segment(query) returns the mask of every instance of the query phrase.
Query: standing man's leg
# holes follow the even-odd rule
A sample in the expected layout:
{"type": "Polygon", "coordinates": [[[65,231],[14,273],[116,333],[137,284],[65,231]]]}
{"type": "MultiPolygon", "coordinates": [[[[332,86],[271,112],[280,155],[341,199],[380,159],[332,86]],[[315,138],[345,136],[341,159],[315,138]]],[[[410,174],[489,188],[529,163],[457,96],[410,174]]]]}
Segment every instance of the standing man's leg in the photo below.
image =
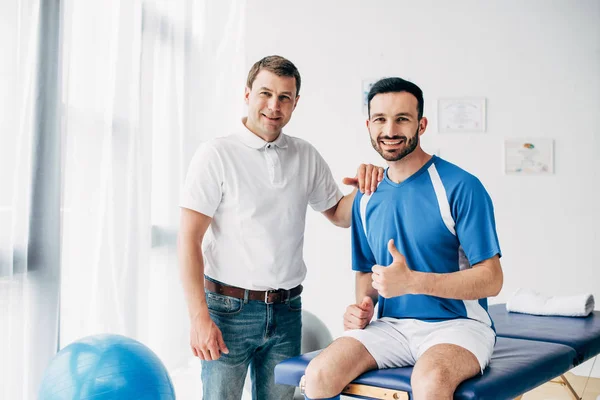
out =
{"type": "Polygon", "coordinates": [[[203,400],[241,400],[246,376],[248,368],[249,360],[242,359],[241,362],[236,362],[236,355],[232,354],[232,350],[230,346],[230,354],[222,356],[219,360],[211,361],[202,361],[202,373],[201,373],[203,392],[203,400]]]}
{"type": "Polygon", "coordinates": [[[206,297],[211,318],[221,331],[225,343],[229,350],[228,354],[222,353],[219,359],[212,361],[202,361],[202,370],[201,374],[204,400],[240,400],[242,396],[244,385],[249,363],[258,341],[262,336],[262,331],[254,329],[260,325],[252,321],[261,318],[253,304],[249,303],[244,304],[244,300],[207,292],[206,297]]]}
{"type": "Polygon", "coordinates": [[[263,305],[267,310],[266,317],[263,321],[262,330],[264,334],[263,344],[257,349],[250,367],[251,376],[253,383],[253,400],[289,400],[293,399],[295,388],[291,386],[275,384],[274,379],[274,370],[276,365],[282,361],[299,355],[301,350],[302,319],[301,308],[301,297],[292,298],[288,303],[263,305]]]}

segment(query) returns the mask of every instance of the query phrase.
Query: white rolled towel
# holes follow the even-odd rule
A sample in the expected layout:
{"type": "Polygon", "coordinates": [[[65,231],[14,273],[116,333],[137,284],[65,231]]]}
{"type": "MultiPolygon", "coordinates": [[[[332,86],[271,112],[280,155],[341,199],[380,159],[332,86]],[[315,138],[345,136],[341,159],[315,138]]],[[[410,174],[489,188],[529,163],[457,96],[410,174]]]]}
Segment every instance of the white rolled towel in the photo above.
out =
{"type": "Polygon", "coordinates": [[[546,296],[532,290],[519,288],[508,301],[506,305],[507,311],[536,315],[549,316],[563,316],[586,317],[594,310],[595,304],[593,294],[585,294],[566,296],[546,296]]]}

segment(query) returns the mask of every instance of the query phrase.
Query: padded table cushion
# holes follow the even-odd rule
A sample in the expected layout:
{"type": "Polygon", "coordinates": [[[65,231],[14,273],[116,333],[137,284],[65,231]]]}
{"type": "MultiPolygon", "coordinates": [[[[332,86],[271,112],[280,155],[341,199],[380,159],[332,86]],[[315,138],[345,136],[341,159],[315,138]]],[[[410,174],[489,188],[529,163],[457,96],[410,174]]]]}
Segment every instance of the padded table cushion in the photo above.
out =
{"type": "Polygon", "coordinates": [[[594,311],[587,317],[536,316],[527,314],[508,312],[505,304],[498,304],[487,307],[494,323],[498,336],[522,339],[526,339],[563,344],[574,348],[577,353],[575,366],[599,354],[600,350],[600,311],[594,311]]]}
{"type": "MultiPolygon", "coordinates": [[[[572,368],[575,352],[572,348],[559,344],[507,338],[498,338],[490,364],[482,376],[475,377],[464,382],[457,388],[454,399],[511,399],[536,387],[558,376],[572,368]]],[[[369,371],[352,382],[355,383],[410,392],[410,378],[412,371],[412,367],[399,368],[369,371]]],[[[316,351],[286,360],[277,365],[275,369],[275,383],[298,386],[308,364],[320,351],[316,351]]]]}

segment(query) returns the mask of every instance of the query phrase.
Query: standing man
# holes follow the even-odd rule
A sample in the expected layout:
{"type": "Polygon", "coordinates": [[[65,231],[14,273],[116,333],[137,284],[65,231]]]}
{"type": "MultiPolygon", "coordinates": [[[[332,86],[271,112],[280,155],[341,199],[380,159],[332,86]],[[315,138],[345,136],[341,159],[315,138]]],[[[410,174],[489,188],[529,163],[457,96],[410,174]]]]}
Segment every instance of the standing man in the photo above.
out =
{"type": "Polygon", "coordinates": [[[352,226],[353,268],[356,272],[356,304],[349,306],[344,316],[345,334],[326,349],[308,365],[304,382],[307,399],[336,399],[345,385],[367,370],[415,365],[410,382],[414,399],[451,400],[456,387],[463,381],[484,371],[490,360],[495,342],[495,333],[487,308],[487,297],[497,295],[502,287],[503,276],[499,259],[501,254],[496,231],[492,201],[480,181],[472,175],[449,162],[423,152],[418,140],[427,127],[427,119],[423,117],[423,95],[419,86],[399,78],[386,78],[377,82],[368,93],[369,117],[367,124],[373,148],[386,160],[389,167],[376,192],[371,195],[358,194],[354,200],[352,226]],[[379,300],[378,319],[371,323],[375,305],[379,300]]]}
{"type": "MultiPolygon", "coordinates": [[[[352,203],[356,190],[344,197],[335,182],[328,166],[315,148],[305,141],[282,133],[298,102],[301,81],[298,69],[288,60],[278,56],[268,56],[255,63],[249,73],[244,95],[249,115],[242,119],[239,129],[232,135],[207,142],[200,146],[192,160],[183,190],[179,248],[182,277],[191,323],[190,345],[193,353],[202,359],[203,400],[240,400],[248,367],[251,375],[254,400],[276,400],[293,399],[293,387],[274,384],[273,372],[275,365],[285,359],[299,354],[301,342],[301,285],[306,273],[303,257],[303,242],[307,205],[324,214],[334,224],[341,227],[350,227],[352,203]],[[211,235],[205,235],[210,225],[211,235]]],[[[369,194],[383,177],[383,169],[362,165],[356,179],[345,178],[344,183],[355,185],[369,194]]]]}

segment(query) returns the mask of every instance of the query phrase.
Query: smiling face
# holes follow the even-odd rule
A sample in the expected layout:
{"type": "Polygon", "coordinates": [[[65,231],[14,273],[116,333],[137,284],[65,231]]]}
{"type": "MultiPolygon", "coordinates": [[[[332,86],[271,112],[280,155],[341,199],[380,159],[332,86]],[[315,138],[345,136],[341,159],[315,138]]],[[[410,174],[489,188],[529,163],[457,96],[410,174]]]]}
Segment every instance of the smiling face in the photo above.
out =
{"type": "Polygon", "coordinates": [[[427,122],[426,118],[418,119],[418,102],[415,96],[407,92],[389,92],[375,95],[370,102],[370,118],[367,123],[373,148],[387,161],[392,162],[401,160],[419,147],[419,137],[425,130],[427,122]]]}
{"type": "Polygon", "coordinates": [[[299,98],[296,94],[296,81],[294,77],[284,76],[279,76],[274,73],[267,70],[263,69],[256,76],[251,88],[246,87],[245,92],[245,101],[248,106],[248,117],[246,121],[247,128],[264,140],[269,142],[275,140],[280,134],[282,129],[289,121],[299,98]]]}

